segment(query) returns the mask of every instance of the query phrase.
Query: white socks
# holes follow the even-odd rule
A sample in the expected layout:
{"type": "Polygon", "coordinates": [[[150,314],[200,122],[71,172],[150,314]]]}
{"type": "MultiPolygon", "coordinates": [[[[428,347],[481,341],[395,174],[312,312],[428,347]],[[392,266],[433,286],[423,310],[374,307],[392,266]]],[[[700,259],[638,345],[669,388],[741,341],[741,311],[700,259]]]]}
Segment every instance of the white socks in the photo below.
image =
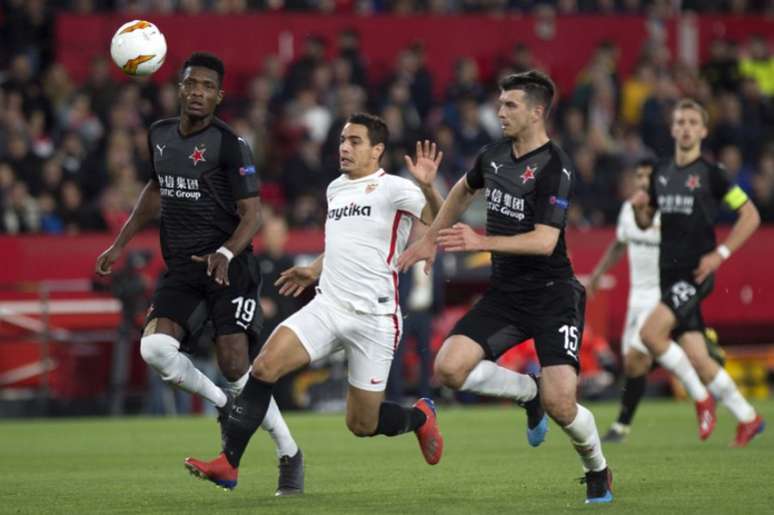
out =
{"type": "Polygon", "coordinates": [[[602,452],[601,444],[593,414],[587,409],[580,405],[577,405],[577,414],[574,420],[567,426],[563,428],[564,432],[569,436],[573,445],[580,456],[583,466],[585,472],[593,471],[595,472],[603,470],[608,466],[602,452]]]}
{"type": "MultiPolygon", "coordinates": [[[[298,448],[282,415],[274,398],[272,396],[268,409],[260,427],[269,433],[275,444],[278,458],[285,456],[293,457],[298,452],[298,448]]],[[[229,382],[226,389],[235,395],[240,393],[248,380],[251,368],[246,373],[234,382],[229,382]]]]}
{"type": "Polygon", "coordinates": [[[206,399],[215,405],[221,407],[226,404],[227,400],[225,393],[212,382],[209,378],[196,368],[192,362],[183,354],[179,350],[180,343],[174,338],[168,335],[156,333],[142,338],[140,350],[144,360],[157,371],[165,382],[206,399]]]}
{"type": "Polygon", "coordinates": [[[533,399],[537,393],[537,387],[534,380],[527,375],[518,373],[502,367],[491,361],[482,360],[471,370],[462,386],[461,390],[488,396],[509,398],[519,402],[526,402],[533,399]]]}
{"type": "Polygon", "coordinates": [[[725,370],[721,368],[713,380],[707,387],[714,397],[722,402],[740,422],[747,423],[755,419],[756,414],[754,409],[741,394],[733,380],[725,370]]]}
{"type": "Polygon", "coordinates": [[[682,348],[674,342],[671,342],[667,350],[662,354],[656,358],[659,363],[677,377],[686,389],[690,397],[695,401],[701,401],[706,400],[709,394],[706,389],[682,348]]]}

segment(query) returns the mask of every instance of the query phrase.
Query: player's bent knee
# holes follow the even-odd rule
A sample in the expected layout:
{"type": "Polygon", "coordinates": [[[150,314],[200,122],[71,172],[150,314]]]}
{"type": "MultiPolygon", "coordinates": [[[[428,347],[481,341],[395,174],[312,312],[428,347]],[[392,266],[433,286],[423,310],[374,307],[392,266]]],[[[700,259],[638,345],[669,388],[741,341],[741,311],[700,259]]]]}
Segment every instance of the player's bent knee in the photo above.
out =
{"type": "Polygon", "coordinates": [[[247,363],[242,363],[232,360],[228,360],[225,362],[218,361],[218,367],[227,381],[235,381],[244,375],[250,367],[247,363]]]}
{"type": "Polygon", "coordinates": [[[462,388],[466,378],[468,370],[460,363],[450,359],[438,359],[434,365],[434,373],[438,381],[444,386],[457,390],[462,388]]]}
{"type": "Polygon", "coordinates": [[[624,372],[627,377],[638,377],[646,374],[649,370],[651,365],[651,358],[639,352],[630,352],[626,357],[624,364],[624,372]]]}
{"type": "Polygon", "coordinates": [[[171,336],[158,333],[145,336],[141,339],[140,352],[144,361],[159,372],[163,380],[168,381],[173,380],[171,368],[179,350],[179,342],[171,336]]]}
{"type": "Polygon", "coordinates": [[[541,391],[541,399],[544,410],[551,418],[561,425],[566,426],[572,422],[576,414],[577,406],[574,395],[570,394],[564,395],[560,393],[547,395],[541,391]]]}

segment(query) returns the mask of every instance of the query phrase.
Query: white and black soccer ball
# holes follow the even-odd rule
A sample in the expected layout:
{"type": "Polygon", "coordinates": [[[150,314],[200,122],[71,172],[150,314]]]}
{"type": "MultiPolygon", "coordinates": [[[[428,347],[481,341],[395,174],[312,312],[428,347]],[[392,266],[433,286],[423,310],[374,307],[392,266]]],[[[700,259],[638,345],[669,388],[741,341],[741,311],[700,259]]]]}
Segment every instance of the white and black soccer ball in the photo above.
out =
{"type": "Polygon", "coordinates": [[[156,25],[144,20],[133,20],[122,25],[113,36],[110,49],[111,56],[116,65],[127,75],[138,76],[150,75],[158,70],[164,62],[167,50],[166,39],[156,25]]]}

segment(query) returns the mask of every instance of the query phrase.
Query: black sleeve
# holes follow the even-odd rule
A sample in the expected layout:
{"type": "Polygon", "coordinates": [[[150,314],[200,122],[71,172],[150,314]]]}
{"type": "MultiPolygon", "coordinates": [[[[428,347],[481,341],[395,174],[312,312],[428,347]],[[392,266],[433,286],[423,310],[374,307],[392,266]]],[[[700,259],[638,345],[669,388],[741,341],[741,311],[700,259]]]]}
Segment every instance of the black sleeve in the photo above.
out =
{"type": "Polygon", "coordinates": [[[477,156],[471,169],[466,174],[466,181],[469,187],[475,191],[484,187],[484,180],[482,167],[482,163],[484,152],[483,148],[477,156]]]}
{"type": "Polygon", "coordinates": [[[711,192],[713,197],[719,202],[721,202],[732,187],[733,184],[728,175],[727,171],[721,165],[710,165],[708,172],[711,192]]]}
{"type": "Polygon", "coordinates": [[[227,175],[235,200],[256,196],[260,194],[260,182],[253,161],[252,152],[245,140],[229,133],[224,133],[223,142],[221,151],[223,171],[227,175]]]}
{"type": "Polygon", "coordinates": [[[549,161],[538,177],[535,188],[535,223],[547,225],[562,229],[565,225],[574,172],[573,168],[569,165],[563,166],[561,160],[558,156],[554,156],[549,161]]]}

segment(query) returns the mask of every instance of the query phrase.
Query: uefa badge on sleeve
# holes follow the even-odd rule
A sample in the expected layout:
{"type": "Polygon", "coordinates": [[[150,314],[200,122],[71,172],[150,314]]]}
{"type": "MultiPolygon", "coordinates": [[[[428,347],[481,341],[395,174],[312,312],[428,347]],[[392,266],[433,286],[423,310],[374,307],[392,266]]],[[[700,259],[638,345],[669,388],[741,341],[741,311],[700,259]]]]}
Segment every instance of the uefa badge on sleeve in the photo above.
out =
{"type": "Polygon", "coordinates": [[[250,165],[248,166],[244,166],[239,168],[239,174],[243,176],[253,175],[257,172],[254,165],[250,165]]]}

